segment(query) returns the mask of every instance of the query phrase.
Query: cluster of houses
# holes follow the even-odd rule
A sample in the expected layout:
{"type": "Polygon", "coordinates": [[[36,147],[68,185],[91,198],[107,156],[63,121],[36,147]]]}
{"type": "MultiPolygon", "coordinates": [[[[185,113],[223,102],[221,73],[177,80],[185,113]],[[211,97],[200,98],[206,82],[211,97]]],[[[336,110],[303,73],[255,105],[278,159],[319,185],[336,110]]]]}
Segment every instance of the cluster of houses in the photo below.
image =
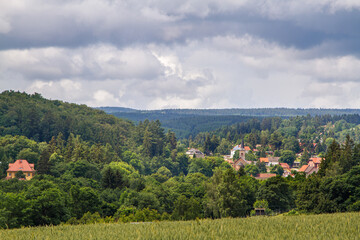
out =
{"type": "MultiPolygon", "coordinates": [[[[268,170],[272,166],[279,165],[284,169],[283,177],[294,176],[293,171],[300,172],[304,173],[307,176],[311,174],[319,171],[319,168],[322,158],[317,157],[313,157],[309,159],[308,164],[304,165],[300,168],[300,161],[295,161],[291,167],[289,164],[280,162],[280,157],[271,156],[272,152],[267,152],[268,156],[266,157],[262,157],[258,160],[263,163],[264,163],[268,170]]],[[[234,169],[238,171],[241,167],[245,167],[247,165],[256,164],[256,161],[250,161],[246,160],[246,154],[252,149],[248,146],[244,146],[244,142],[240,145],[237,145],[232,148],[229,155],[223,156],[225,161],[229,163],[234,169]],[[235,154],[238,150],[239,156],[234,159],[235,154]]],[[[195,157],[200,158],[206,157],[201,151],[197,149],[191,148],[185,153],[191,158],[195,157]]],[[[254,178],[264,180],[277,175],[273,173],[260,173],[254,178]]],[[[257,148],[251,151],[257,151],[257,148]]]]}

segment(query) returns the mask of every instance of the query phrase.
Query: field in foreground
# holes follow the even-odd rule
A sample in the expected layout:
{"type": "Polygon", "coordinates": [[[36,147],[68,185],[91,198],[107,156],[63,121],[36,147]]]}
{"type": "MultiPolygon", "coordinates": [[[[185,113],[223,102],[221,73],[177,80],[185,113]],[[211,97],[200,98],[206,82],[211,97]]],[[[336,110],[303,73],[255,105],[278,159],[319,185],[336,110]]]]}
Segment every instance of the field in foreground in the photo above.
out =
{"type": "Polygon", "coordinates": [[[126,224],[100,224],[69,226],[41,227],[10,230],[0,230],[0,239],[268,239],[360,239],[360,213],[339,213],[337,214],[309,215],[291,216],[259,217],[232,219],[210,220],[175,222],[166,222],[126,224]]]}

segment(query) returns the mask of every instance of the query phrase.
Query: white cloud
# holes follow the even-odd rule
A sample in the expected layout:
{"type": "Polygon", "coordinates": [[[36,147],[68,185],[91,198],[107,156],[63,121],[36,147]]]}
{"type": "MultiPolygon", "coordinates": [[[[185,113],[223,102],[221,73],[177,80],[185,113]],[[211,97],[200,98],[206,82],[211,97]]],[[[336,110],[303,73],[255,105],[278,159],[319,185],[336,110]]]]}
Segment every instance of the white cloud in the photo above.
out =
{"type": "Polygon", "coordinates": [[[127,1],[93,0],[58,1],[30,0],[0,2],[0,37],[2,41],[0,53],[0,87],[41,92],[44,96],[97,106],[104,105],[117,105],[148,109],[170,107],[204,108],[282,106],[297,107],[314,106],[318,107],[355,106],[359,99],[354,89],[360,89],[359,33],[358,28],[359,19],[356,15],[360,9],[360,1],[350,0],[275,0],[263,1],[241,0],[140,0],[127,1]]]}

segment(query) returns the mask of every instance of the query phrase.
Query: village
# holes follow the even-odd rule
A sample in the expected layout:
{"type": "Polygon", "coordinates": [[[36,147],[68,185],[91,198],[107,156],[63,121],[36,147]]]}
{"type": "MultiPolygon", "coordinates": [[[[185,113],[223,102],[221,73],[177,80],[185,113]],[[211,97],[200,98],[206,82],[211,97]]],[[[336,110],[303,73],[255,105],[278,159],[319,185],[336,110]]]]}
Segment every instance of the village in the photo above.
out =
{"type": "MultiPolygon", "coordinates": [[[[289,176],[294,177],[296,173],[300,173],[308,176],[319,171],[320,165],[322,158],[318,156],[310,156],[306,164],[301,165],[300,159],[303,153],[296,154],[296,160],[290,165],[287,163],[281,161],[281,157],[274,156],[274,151],[266,151],[266,157],[260,157],[256,160],[247,160],[246,156],[250,153],[253,157],[255,153],[259,152],[259,148],[261,148],[261,145],[257,145],[256,148],[252,149],[248,146],[244,145],[244,141],[239,145],[235,145],[230,151],[230,155],[223,155],[224,160],[232,166],[232,168],[238,171],[242,168],[246,169],[252,166],[257,166],[263,169],[263,171],[256,174],[251,174],[254,178],[259,180],[263,180],[280,175],[283,177],[287,177],[289,176]]],[[[198,149],[192,148],[185,153],[191,158],[204,158],[207,156],[198,149]]]]}

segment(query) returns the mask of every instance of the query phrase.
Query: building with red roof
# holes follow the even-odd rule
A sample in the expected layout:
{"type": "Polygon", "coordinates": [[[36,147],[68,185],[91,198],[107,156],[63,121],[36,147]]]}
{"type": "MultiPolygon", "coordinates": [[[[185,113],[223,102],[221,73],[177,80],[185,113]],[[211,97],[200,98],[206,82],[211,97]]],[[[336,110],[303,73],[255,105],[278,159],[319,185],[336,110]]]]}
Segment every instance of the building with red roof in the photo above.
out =
{"type": "Polygon", "coordinates": [[[7,179],[15,178],[15,174],[18,172],[22,171],[24,173],[26,181],[32,179],[35,174],[34,164],[29,164],[27,160],[20,159],[18,160],[17,160],[13,163],[9,163],[9,168],[7,171],[7,179]]]}
{"type": "Polygon", "coordinates": [[[274,173],[260,173],[256,175],[255,178],[255,179],[262,180],[267,180],[269,178],[274,177],[277,175],[274,173]]]}

